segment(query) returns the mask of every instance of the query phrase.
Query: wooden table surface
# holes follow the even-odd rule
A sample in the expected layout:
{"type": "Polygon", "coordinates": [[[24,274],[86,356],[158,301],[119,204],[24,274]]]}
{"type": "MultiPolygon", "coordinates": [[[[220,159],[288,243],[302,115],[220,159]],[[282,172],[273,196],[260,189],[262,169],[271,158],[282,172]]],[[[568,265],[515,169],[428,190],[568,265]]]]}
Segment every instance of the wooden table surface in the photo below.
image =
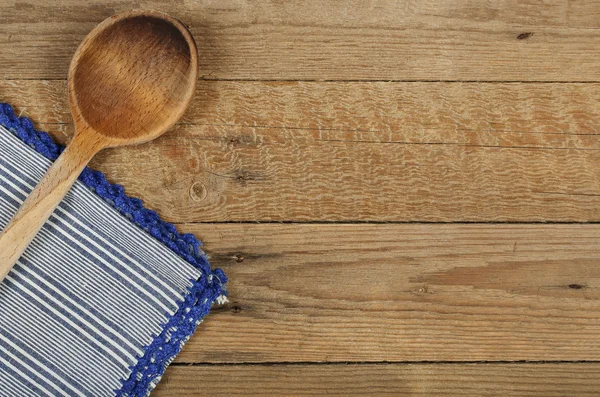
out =
{"type": "Polygon", "coordinates": [[[189,25],[197,40],[202,70],[196,97],[181,123],[159,140],[142,146],[105,151],[92,164],[167,220],[202,239],[214,265],[229,274],[230,303],[213,311],[168,371],[155,396],[248,395],[322,395],[591,396],[600,393],[600,8],[599,0],[402,1],[96,0],[10,0],[0,3],[0,97],[63,142],[74,132],[65,94],[68,62],[80,40],[99,22],[113,13],[139,7],[167,11],[189,25]]]}

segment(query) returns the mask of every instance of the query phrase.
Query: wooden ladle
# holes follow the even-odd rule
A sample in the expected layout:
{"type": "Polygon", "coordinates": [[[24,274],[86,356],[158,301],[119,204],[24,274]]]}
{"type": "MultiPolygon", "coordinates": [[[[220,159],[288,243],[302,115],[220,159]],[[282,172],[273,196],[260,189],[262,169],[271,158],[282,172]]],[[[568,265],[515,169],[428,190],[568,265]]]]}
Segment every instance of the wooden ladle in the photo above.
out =
{"type": "Polygon", "coordinates": [[[142,143],[156,138],[168,130],[182,115],[190,102],[195,91],[198,71],[197,49],[191,34],[181,22],[165,14],[152,11],[131,11],[108,18],[91,31],[76,51],[70,65],[68,80],[69,102],[75,125],[75,135],[62,154],[49,169],[45,177],[26,200],[0,236],[0,281],[4,278],[66,194],[93,156],[105,148],[142,143]]]}

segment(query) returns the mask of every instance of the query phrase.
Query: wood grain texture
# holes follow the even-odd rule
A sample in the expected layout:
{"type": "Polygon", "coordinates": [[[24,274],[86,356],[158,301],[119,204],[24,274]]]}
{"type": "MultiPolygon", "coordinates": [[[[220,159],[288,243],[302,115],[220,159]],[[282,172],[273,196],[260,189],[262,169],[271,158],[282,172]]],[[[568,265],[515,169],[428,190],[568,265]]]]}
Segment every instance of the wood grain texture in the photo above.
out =
{"type": "Polygon", "coordinates": [[[77,132],[83,125],[103,138],[108,146],[119,146],[143,143],[156,138],[172,127],[181,117],[186,110],[196,90],[198,75],[198,65],[197,48],[193,38],[184,24],[167,14],[153,11],[135,10],[111,16],[103,21],[91,31],[81,43],[74,55],[70,65],[68,81],[68,96],[77,132]]]}
{"type": "Polygon", "coordinates": [[[494,2],[413,0],[400,2],[392,0],[368,1],[358,0],[258,1],[223,0],[219,1],[95,0],[87,2],[84,8],[78,0],[58,0],[50,5],[45,0],[8,0],[0,4],[0,51],[3,55],[2,76],[6,79],[65,79],[68,62],[77,45],[93,25],[115,13],[133,8],[148,8],[168,12],[189,24],[199,44],[201,76],[211,79],[294,80],[381,80],[554,81],[600,81],[600,14],[597,1],[537,0],[503,0],[494,2]]]}
{"type": "MultiPolygon", "coordinates": [[[[600,221],[600,142],[600,84],[438,83],[327,83],[203,82],[181,125],[151,145],[108,151],[92,163],[94,167],[106,173],[111,181],[125,185],[128,193],[139,197],[171,222],[256,221],[590,221],[600,221]]],[[[16,106],[18,111],[30,116],[61,141],[72,133],[63,82],[1,81],[0,94],[16,106]]]]}
{"type": "Polygon", "coordinates": [[[497,364],[473,365],[464,364],[438,365],[433,364],[327,365],[209,366],[188,367],[171,366],[153,395],[157,397],[189,397],[202,395],[211,396],[324,396],[388,396],[503,397],[531,397],[596,396],[600,387],[600,364],[562,363],[558,364],[517,364],[501,365],[497,364]]]}
{"type": "Polygon", "coordinates": [[[208,224],[204,225],[181,225],[181,231],[194,233],[204,241],[213,265],[223,268],[230,278],[230,305],[214,310],[177,358],[180,363],[203,362],[219,363],[396,361],[595,360],[599,357],[600,311],[600,225],[390,225],[208,224]]]}

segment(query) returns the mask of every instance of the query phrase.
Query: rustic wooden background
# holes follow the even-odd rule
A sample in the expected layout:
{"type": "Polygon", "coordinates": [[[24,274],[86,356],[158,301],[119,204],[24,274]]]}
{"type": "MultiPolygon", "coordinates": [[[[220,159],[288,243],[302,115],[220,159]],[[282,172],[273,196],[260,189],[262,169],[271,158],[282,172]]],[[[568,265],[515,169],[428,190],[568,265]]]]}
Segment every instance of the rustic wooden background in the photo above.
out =
{"type": "Polygon", "coordinates": [[[5,0],[0,3],[0,97],[63,142],[72,132],[65,82],[69,60],[80,40],[99,22],[114,13],[134,8],[164,9],[190,26],[200,50],[201,78],[195,100],[181,124],[157,141],[143,146],[106,151],[92,165],[181,229],[202,238],[214,264],[228,272],[231,304],[214,310],[168,371],[155,396],[238,395],[383,395],[530,396],[599,395],[600,383],[600,1],[596,0],[407,0],[300,1],[198,0],[145,1],[135,0],[5,0]]]}

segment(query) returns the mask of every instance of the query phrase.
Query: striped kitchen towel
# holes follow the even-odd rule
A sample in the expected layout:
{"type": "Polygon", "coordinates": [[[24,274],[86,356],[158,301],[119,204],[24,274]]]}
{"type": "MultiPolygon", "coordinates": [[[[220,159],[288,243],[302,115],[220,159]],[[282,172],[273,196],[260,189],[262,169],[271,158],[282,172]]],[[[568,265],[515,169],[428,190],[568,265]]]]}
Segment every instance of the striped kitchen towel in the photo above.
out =
{"type": "MultiPolygon", "coordinates": [[[[197,240],[191,235],[179,235],[173,225],[163,222],[155,212],[145,209],[140,200],[126,197],[121,186],[109,184],[101,173],[86,169],[14,268],[0,285],[0,396],[140,396],[149,394],[175,356],[213,305],[225,301],[225,276],[220,269],[212,270],[197,240]]],[[[0,104],[0,230],[4,227],[61,150],[47,134],[35,131],[30,120],[16,117],[8,104],[0,104]]]]}

